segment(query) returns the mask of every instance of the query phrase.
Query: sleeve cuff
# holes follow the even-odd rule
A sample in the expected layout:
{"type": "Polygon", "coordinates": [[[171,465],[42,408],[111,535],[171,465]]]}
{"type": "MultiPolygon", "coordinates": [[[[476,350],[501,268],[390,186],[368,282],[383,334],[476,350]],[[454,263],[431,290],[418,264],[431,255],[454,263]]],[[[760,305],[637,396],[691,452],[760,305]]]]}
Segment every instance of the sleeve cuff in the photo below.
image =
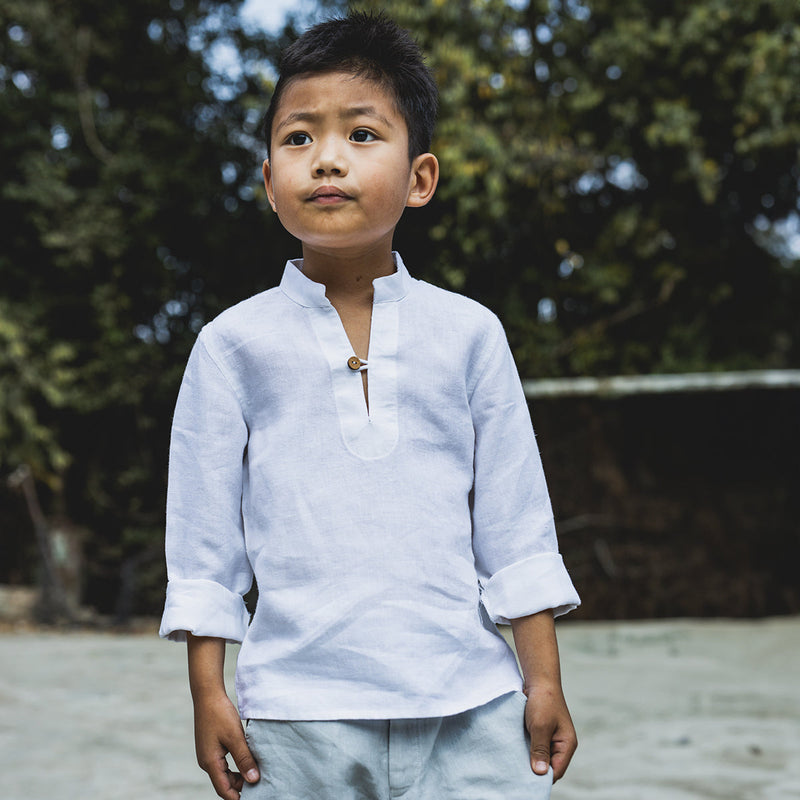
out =
{"type": "Polygon", "coordinates": [[[553,608],[554,617],[566,614],[580,605],[580,599],[565,568],[561,555],[557,553],[546,553],[533,556],[505,567],[494,574],[482,588],[481,599],[488,614],[495,623],[508,624],[511,620],[553,608]]]}
{"type": "Polygon", "coordinates": [[[222,638],[234,644],[243,640],[249,625],[250,617],[242,597],[216,582],[207,580],[169,580],[167,587],[166,603],[159,632],[160,637],[178,642],[185,642],[187,632],[200,636],[222,638]]]}

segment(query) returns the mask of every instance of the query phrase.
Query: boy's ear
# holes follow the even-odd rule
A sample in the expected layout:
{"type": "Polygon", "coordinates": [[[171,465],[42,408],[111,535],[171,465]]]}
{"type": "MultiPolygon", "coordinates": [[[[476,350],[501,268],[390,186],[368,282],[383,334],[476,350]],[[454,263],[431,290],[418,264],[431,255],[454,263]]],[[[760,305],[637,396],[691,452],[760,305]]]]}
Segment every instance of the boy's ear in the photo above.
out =
{"type": "Polygon", "coordinates": [[[268,199],[273,211],[277,211],[274,196],[272,185],[270,164],[268,160],[264,160],[262,167],[262,172],[268,199]]]}
{"type": "Polygon", "coordinates": [[[411,184],[406,206],[411,207],[420,207],[426,205],[434,195],[438,183],[439,173],[439,166],[437,158],[432,153],[425,153],[415,157],[411,166],[411,184]]]}

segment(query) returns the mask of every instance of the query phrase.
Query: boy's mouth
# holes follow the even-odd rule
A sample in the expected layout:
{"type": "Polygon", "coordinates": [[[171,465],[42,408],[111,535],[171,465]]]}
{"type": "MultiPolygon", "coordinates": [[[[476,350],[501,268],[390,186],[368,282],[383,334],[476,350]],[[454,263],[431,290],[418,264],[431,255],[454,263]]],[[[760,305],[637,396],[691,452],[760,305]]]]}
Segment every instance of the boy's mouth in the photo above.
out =
{"type": "Polygon", "coordinates": [[[352,199],[352,197],[337,187],[332,185],[325,185],[317,188],[308,198],[309,201],[321,204],[330,204],[352,199]]]}

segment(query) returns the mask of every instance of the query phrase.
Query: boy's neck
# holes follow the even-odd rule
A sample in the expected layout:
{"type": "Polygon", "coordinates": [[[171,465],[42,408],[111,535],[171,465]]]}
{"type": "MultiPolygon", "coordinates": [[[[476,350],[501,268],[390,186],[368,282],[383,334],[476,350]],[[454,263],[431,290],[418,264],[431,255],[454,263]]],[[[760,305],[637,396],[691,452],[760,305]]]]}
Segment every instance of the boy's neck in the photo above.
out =
{"type": "Polygon", "coordinates": [[[362,302],[372,303],[373,295],[373,280],[393,274],[396,270],[391,250],[383,247],[364,252],[326,253],[303,245],[303,272],[309,279],[325,285],[327,298],[335,304],[335,300],[343,300],[357,303],[362,302]]]}

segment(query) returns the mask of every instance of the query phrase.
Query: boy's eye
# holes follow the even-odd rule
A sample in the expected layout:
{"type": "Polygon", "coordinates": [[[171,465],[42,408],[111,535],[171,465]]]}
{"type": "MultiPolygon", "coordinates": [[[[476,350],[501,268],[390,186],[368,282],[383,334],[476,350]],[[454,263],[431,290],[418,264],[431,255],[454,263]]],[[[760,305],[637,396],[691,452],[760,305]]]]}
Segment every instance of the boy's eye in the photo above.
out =
{"type": "Polygon", "coordinates": [[[294,146],[301,146],[307,144],[311,141],[310,137],[305,133],[298,132],[290,135],[286,140],[287,144],[294,146]]]}
{"type": "Polygon", "coordinates": [[[350,138],[354,141],[360,143],[372,141],[378,138],[371,131],[364,129],[357,129],[352,133],[350,138]]]}

